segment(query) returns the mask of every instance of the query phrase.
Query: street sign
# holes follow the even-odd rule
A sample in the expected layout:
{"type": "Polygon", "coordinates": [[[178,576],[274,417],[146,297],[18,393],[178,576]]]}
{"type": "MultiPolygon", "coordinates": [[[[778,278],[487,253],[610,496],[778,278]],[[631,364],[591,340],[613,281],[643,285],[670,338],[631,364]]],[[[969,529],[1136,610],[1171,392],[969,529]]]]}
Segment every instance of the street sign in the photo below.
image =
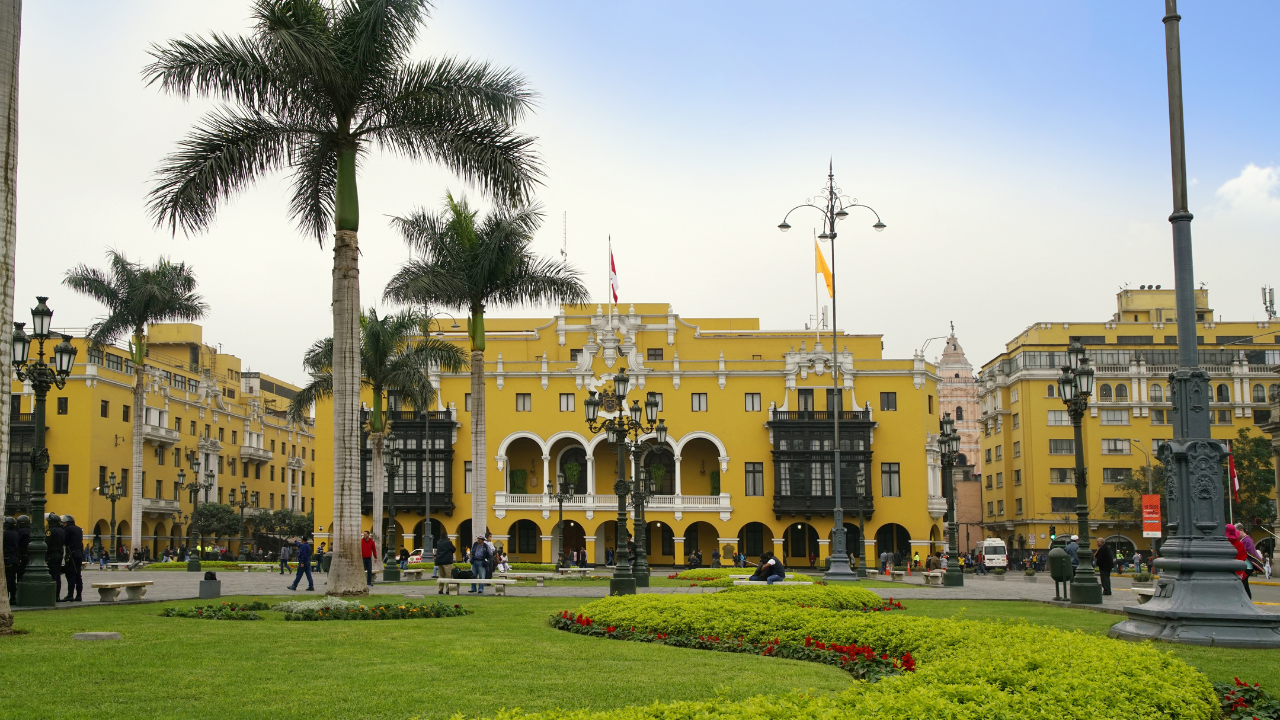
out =
{"type": "Polygon", "coordinates": [[[1152,538],[1158,538],[1162,536],[1161,527],[1160,495],[1142,495],[1142,502],[1143,537],[1152,538]]]}

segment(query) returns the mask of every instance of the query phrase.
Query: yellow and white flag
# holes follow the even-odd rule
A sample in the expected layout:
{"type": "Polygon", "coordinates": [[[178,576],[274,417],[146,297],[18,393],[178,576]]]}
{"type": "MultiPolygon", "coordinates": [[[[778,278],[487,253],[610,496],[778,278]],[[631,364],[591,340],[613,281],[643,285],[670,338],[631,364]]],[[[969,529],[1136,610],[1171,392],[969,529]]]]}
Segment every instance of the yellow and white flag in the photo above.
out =
{"type": "Polygon", "coordinates": [[[818,244],[815,240],[816,268],[816,272],[822,274],[825,282],[829,297],[833,297],[833,283],[832,272],[827,264],[818,244]]]}

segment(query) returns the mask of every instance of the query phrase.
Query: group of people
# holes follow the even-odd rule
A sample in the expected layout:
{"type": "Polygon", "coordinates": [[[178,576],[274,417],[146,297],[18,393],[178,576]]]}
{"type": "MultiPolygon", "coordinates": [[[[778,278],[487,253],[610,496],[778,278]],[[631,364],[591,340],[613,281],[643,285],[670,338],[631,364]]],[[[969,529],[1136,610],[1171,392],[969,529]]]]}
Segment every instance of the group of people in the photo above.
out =
{"type": "MultiPolygon", "coordinates": [[[[55,587],[55,598],[65,602],[82,602],[83,585],[80,566],[85,560],[84,536],[83,530],[75,524],[74,518],[68,514],[60,516],[51,512],[46,517],[47,528],[45,534],[45,562],[55,587]],[[62,581],[65,576],[67,587],[66,597],[62,597],[62,581]]],[[[10,604],[16,604],[18,587],[30,563],[31,520],[29,516],[21,515],[16,518],[4,517],[3,555],[10,604]]]]}

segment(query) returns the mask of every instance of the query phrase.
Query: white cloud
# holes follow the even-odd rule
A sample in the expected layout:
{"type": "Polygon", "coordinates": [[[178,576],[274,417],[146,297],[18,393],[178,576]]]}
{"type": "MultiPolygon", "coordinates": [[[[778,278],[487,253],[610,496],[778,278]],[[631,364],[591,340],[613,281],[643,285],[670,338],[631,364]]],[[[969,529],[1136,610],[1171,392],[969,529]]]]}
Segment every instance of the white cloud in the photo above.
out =
{"type": "Polygon", "coordinates": [[[1250,162],[1238,176],[1224,183],[1216,192],[1220,203],[1232,208],[1253,209],[1271,209],[1280,208],[1280,168],[1276,167],[1259,167],[1250,162]]]}

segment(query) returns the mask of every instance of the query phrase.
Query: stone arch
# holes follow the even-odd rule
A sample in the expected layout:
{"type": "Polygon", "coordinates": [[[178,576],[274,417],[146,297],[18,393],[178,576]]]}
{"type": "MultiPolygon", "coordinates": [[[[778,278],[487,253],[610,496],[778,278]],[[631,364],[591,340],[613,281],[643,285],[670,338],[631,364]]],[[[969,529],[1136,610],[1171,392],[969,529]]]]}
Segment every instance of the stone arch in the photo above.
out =
{"type": "Polygon", "coordinates": [[[537,444],[545,455],[551,445],[544,441],[540,436],[533,432],[520,430],[513,432],[506,436],[499,444],[497,451],[497,456],[506,456],[509,446],[515,441],[522,438],[531,440],[537,444]]]}
{"type": "MultiPolygon", "coordinates": [[[[698,439],[706,439],[713,443],[716,447],[721,457],[729,456],[723,443],[717,436],[712,433],[704,431],[692,431],[682,436],[679,441],[675,443],[674,449],[677,455],[681,453],[686,445],[693,440],[698,439]]],[[[672,441],[669,436],[669,443],[672,441]]]]}
{"type": "Polygon", "coordinates": [[[507,552],[512,562],[516,562],[516,558],[521,562],[537,562],[542,556],[542,540],[543,530],[537,522],[531,519],[524,518],[513,521],[508,530],[507,552]]]}
{"type": "Polygon", "coordinates": [[[772,528],[764,523],[755,521],[744,524],[738,531],[738,551],[747,555],[748,562],[759,563],[760,554],[774,549],[774,534],[772,528]]]}
{"type": "Polygon", "coordinates": [[[1137,548],[1133,540],[1121,534],[1113,534],[1105,538],[1104,544],[1108,552],[1113,556],[1118,550],[1126,560],[1132,557],[1137,548]]]}
{"type": "Polygon", "coordinates": [[[681,564],[687,561],[687,557],[695,550],[700,550],[702,554],[702,561],[704,566],[712,566],[712,553],[720,547],[719,541],[720,531],[716,526],[705,520],[696,520],[689,523],[679,531],[678,536],[683,537],[683,557],[676,557],[676,563],[681,564]]]}
{"type": "MultiPolygon", "coordinates": [[[[425,544],[423,535],[424,521],[419,520],[414,527],[414,539],[415,549],[424,549],[424,555],[428,555],[432,554],[434,546],[434,542],[429,545],[425,544]]],[[[441,536],[445,534],[445,529],[443,525],[439,520],[431,518],[432,540],[437,542],[441,536]]]]}
{"type": "MultiPolygon", "coordinates": [[[[650,565],[668,565],[679,566],[684,564],[684,558],[679,557],[674,543],[675,529],[670,523],[661,519],[647,520],[646,535],[646,555],[650,565]]],[[[689,551],[686,547],[684,551],[686,557],[689,551]]]]}
{"type": "Polygon", "coordinates": [[[811,554],[817,560],[821,555],[818,542],[819,535],[815,527],[808,522],[798,521],[789,523],[783,531],[783,546],[784,564],[790,567],[809,566],[811,554]]]}
{"type": "MultiPolygon", "coordinates": [[[[896,560],[911,554],[910,534],[904,526],[896,523],[885,523],[878,528],[875,535],[876,551],[875,565],[879,565],[879,556],[885,552],[893,552],[896,560]]],[[[873,566],[872,559],[868,557],[868,567],[873,566]]]]}

